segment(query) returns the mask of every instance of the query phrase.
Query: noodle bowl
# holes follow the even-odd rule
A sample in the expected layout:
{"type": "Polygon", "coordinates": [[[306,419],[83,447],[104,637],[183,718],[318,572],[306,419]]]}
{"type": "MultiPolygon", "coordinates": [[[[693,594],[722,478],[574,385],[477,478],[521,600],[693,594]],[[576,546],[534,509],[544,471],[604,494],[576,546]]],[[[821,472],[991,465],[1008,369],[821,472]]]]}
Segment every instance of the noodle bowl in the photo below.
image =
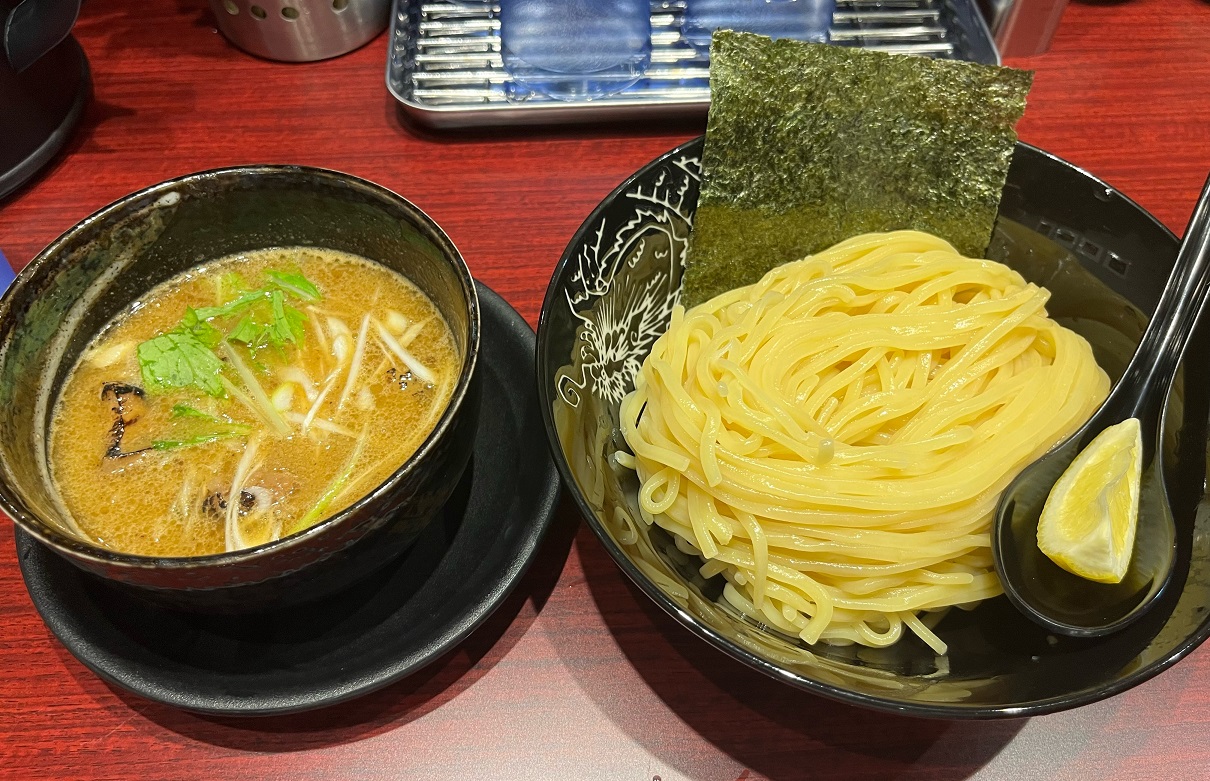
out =
{"type": "Polygon", "coordinates": [[[680,549],[703,557],[703,576],[725,576],[724,599],[754,620],[807,641],[889,646],[909,629],[942,654],[946,646],[931,629],[949,606],[968,607],[1001,593],[990,556],[989,528],[998,495],[1019,470],[1078,428],[1105,398],[1110,384],[1085,340],[1046,317],[1047,293],[1001,263],[962,257],[945,241],[920,232],[861,235],[813,256],[776,268],[754,285],[730,291],[688,311],[676,308],[669,330],[655,343],[620,408],[623,434],[633,454],[618,453],[618,461],[638,471],[642,518],[672,532],[680,549]]]}

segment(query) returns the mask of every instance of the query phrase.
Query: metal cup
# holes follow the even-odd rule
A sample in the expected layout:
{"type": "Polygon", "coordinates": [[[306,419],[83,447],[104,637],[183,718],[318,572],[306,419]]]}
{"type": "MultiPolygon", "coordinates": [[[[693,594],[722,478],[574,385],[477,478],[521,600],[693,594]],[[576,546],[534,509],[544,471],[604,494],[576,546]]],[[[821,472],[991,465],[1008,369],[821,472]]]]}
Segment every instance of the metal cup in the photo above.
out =
{"type": "Polygon", "coordinates": [[[349,52],[368,42],[387,27],[391,4],[390,0],[210,0],[218,27],[227,39],[246,52],[269,59],[296,62],[322,60],[349,52]]]}

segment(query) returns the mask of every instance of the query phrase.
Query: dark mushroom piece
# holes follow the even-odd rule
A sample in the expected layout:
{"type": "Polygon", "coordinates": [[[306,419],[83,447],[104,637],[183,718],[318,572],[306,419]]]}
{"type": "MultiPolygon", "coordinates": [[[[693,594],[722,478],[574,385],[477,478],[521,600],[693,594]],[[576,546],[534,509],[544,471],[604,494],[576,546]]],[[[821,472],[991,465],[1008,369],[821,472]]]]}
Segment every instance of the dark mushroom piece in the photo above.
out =
{"type": "MultiPolygon", "coordinates": [[[[219,519],[225,518],[228,503],[226,493],[219,491],[214,491],[206,496],[203,500],[202,505],[203,510],[219,519]]],[[[241,516],[250,512],[255,508],[257,501],[256,496],[248,491],[240,491],[240,506],[239,511],[241,516]]]]}
{"type": "Polygon", "coordinates": [[[146,412],[145,392],[142,388],[127,383],[107,382],[102,386],[101,399],[112,399],[113,403],[111,408],[116,418],[110,430],[110,444],[105,453],[105,458],[123,458],[143,452],[149,448],[123,452],[121,445],[127,427],[133,425],[146,412]]]}

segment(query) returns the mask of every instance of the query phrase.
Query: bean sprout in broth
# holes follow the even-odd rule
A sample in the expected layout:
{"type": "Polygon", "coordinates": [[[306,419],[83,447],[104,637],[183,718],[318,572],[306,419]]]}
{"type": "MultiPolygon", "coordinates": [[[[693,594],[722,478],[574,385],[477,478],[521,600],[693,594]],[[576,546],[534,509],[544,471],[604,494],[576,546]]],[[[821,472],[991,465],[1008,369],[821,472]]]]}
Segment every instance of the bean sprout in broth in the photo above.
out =
{"type": "Polygon", "coordinates": [[[112,550],[141,555],[179,557],[220,553],[262,544],[305,529],[346,507],[384,481],[421,445],[449,401],[461,362],[452,333],[432,302],[406,278],[355,255],[318,248],[273,248],[226,257],[190,271],[156,288],[114,320],[83,353],[58,400],[51,432],[50,462],[57,489],[75,521],[94,541],[112,550]]]}

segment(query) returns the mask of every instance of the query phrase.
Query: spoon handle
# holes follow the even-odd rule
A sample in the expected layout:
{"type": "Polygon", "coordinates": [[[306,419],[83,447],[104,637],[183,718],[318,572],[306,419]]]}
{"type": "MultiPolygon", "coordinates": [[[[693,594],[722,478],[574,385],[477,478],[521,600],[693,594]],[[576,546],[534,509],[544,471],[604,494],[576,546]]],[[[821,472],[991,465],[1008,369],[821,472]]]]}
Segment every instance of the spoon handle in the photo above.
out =
{"type": "Polygon", "coordinates": [[[1131,417],[1139,418],[1145,430],[1159,430],[1159,418],[1176,371],[1210,289],[1210,178],[1208,178],[1193,212],[1170,277],[1136,351],[1117,386],[1098,414],[1114,418],[1110,423],[1131,417]],[[1155,428],[1147,429],[1150,422],[1155,428]]]}

